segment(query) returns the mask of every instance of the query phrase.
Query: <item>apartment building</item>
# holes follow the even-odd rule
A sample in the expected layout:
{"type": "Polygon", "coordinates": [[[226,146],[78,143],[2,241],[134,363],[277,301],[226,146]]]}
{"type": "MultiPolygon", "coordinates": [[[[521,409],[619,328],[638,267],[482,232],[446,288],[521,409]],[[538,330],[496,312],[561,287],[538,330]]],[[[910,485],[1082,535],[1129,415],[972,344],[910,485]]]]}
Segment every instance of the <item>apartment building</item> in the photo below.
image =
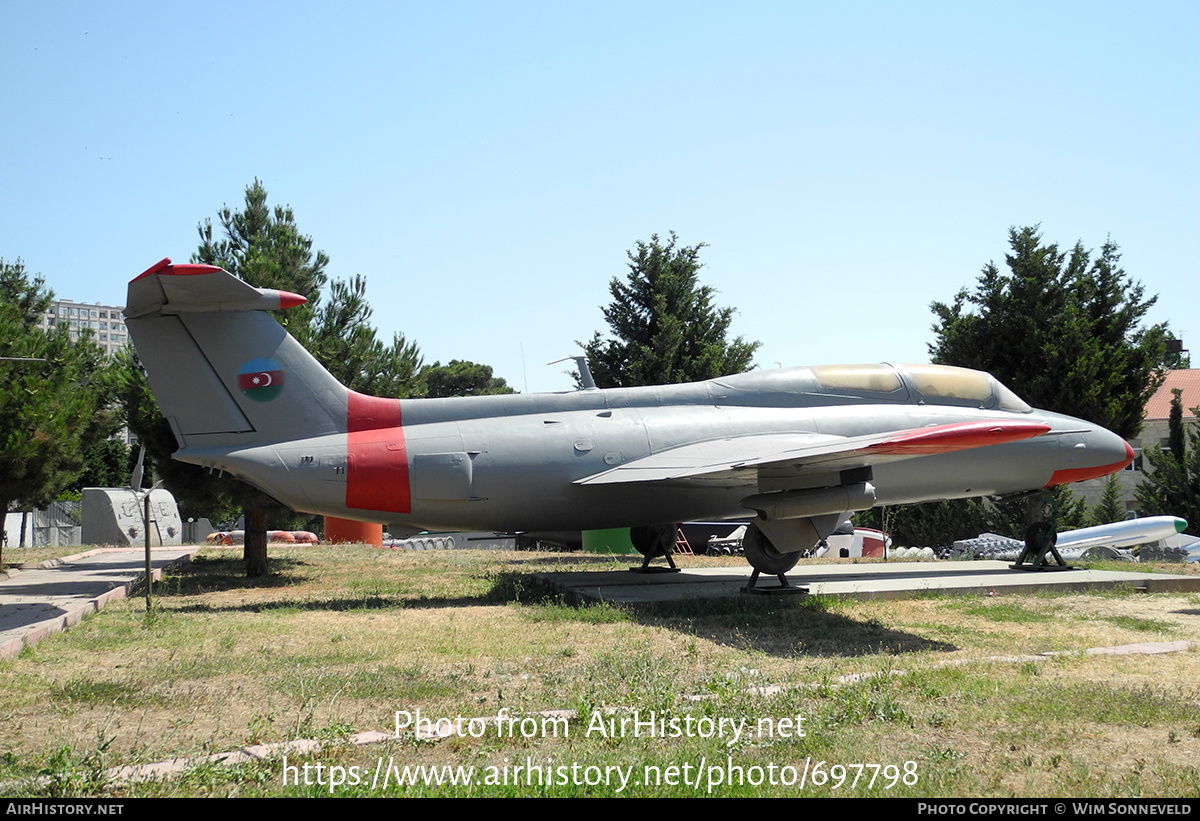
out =
{"type": "Polygon", "coordinates": [[[81,303],[65,299],[55,299],[42,319],[41,327],[47,329],[65,326],[69,328],[71,337],[76,340],[84,329],[91,330],[92,340],[109,354],[113,354],[125,347],[128,340],[121,307],[89,303],[81,303]]]}

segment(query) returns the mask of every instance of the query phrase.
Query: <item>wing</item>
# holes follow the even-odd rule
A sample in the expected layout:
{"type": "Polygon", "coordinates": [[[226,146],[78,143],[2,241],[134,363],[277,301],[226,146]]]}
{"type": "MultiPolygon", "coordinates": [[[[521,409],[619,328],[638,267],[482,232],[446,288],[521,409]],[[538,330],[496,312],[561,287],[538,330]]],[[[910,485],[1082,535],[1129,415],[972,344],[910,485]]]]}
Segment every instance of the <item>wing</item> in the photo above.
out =
{"type": "Polygon", "coordinates": [[[959,423],[852,437],[805,433],[776,433],[735,437],[689,444],[668,450],[577,480],[574,484],[591,485],[657,481],[722,484],[753,484],[763,473],[779,479],[818,468],[824,471],[835,471],[928,455],[981,447],[1035,437],[1050,431],[1050,425],[1024,421],[997,420],[959,423]]]}

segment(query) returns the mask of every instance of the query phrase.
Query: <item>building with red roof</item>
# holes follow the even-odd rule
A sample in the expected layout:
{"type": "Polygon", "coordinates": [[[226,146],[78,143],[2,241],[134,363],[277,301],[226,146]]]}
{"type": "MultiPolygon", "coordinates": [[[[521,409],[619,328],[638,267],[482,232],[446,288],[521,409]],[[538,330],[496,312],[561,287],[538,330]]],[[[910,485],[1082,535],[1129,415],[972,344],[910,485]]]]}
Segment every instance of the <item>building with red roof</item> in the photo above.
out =
{"type": "MultiPolygon", "coordinates": [[[[1166,448],[1168,443],[1170,409],[1175,390],[1180,390],[1183,409],[1183,419],[1185,426],[1200,424],[1200,417],[1196,414],[1200,406],[1200,369],[1180,369],[1167,372],[1164,382],[1145,404],[1143,428],[1139,436],[1128,441],[1136,454],[1132,464],[1118,475],[1123,497],[1131,515],[1138,514],[1134,505],[1134,490],[1142,480],[1144,468],[1149,466],[1142,458],[1143,451],[1156,445],[1166,448]]],[[[1100,500],[1107,477],[1079,483],[1070,488],[1076,496],[1083,496],[1089,505],[1094,505],[1100,500]]]]}

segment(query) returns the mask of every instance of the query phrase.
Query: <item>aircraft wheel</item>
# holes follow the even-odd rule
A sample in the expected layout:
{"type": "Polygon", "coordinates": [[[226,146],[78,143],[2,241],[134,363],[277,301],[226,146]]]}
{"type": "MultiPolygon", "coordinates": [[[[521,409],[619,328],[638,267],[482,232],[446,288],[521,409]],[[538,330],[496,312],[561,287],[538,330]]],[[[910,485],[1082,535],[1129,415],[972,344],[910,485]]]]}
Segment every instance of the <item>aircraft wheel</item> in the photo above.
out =
{"type": "Polygon", "coordinates": [[[765,535],[755,526],[751,525],[747,530],[743,540],[744,554],[751,566],[762,573],[773,575],[778,575],[786,573],[796,565],[800,556],[799,552],[784,553],[777,550],[765,535]]]}
{"type": "Polygon", "coordinates": [[[630,530],[631,542],[640,555],[652,557],[668,554],[664,545],[673,545],[674,540],[675,526],[671,525],[634,526],[630,530]]]}

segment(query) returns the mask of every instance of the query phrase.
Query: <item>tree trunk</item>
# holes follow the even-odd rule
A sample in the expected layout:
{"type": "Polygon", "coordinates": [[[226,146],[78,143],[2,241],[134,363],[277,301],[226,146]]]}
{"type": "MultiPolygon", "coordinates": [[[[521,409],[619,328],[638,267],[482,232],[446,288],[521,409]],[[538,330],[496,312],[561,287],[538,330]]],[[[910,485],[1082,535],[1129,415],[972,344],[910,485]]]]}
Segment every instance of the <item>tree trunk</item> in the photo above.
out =
{"type": "Polygon", "coordinates": [[[244,509],[245,516],[244,558],[247,578],[254,578],[264,576],[268,574],[267,534],[265,522],[265,510],[260,504],[251,504],[244,509]]]}

